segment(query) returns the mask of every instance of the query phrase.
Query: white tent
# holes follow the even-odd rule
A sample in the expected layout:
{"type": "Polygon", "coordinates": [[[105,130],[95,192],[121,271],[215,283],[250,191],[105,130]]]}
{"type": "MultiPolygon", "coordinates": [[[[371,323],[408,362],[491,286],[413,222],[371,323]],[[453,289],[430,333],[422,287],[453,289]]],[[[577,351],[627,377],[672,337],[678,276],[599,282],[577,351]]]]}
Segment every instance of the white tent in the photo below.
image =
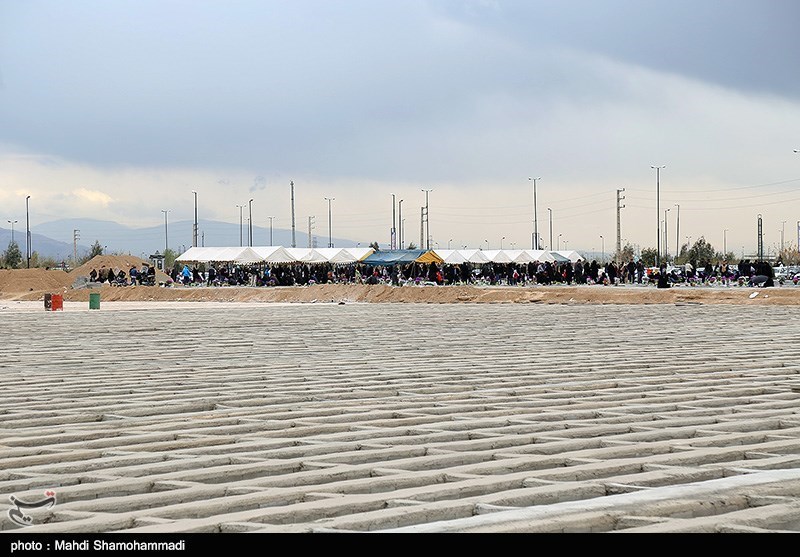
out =
{"type": "Polygon", "coordinates": [[[324,263],[328,262],[328,258],[316,249],[310,248],[284,248],[297,262],[310,263],[324,263]]]}
{"type": "Polygon", "coordinates": [[[340,255],[342,251],[342,248],[314,248],[313,252],[316,252],[319,256],[323,258],[325,262],[333,263],[340,261],[335,261],[340,255]]]}
{"type": "Polygon", "coordinates": [[[259,257],[261,262],[276,263],[289,263],[298,261],[286,250],[288,249],[278,246],[259,246],[251,248],[259,257]]]}
{"type": "Polygon", "coordinates": [[[523,250],[505,250],[506,255],[510,258],[512,262],[520,264],[528,263],[534,261],[532,257],[527,251],[523,250]]]}
{"type": "Polygon", "coordinates": [[[248,247],[192,247],[183,254],[176,258],[176,261],[185,262],[195,262],[199,263],[218,262],[255,263],[261,261],[260,255],[252,249],[248,247]]]}
{"type": "Polygon", "coordinates": [[[550,252],[543,250],[538,250],[526,249],[525,251],[532,259],[532,261],[545,262],[554,262],[555,259],[550,252]]]}
{"type": "Polygon", "coordinates": [[[351,247],[342,249],[351,255],[354,261],[353,262],[361,261],[371,255],[375,250],[369,247],[364,248],[360,247],[351,247]]]}
{"type": "Polygon", "coordinates": [[[490,261],[494,263],[510,263],[511,259],[504,250],[485,250],[483,253],[486,258],[490,261]]]}
{"type": "Polygon", "coordinates": [[[483,251],[476,249],[468,249],[464,250],[456,250],[469,262],[478,264],[487,263],[489,260],[485,255],[483,251]]]}
{"type": "Polygon", "coordinates": [[[565,257],[574,263],[580,260],[585,262],[586,258],[584,256],[573,250],[564,250],[562,251],[558,251],[554,252],[564,257],[565,257]]]}
{"type": "Polygon", "coordinates": [[[432,251],[443,260],[445,264],[459,264],[467,262],[467,258],[459,250],[445,249],[437,249],[432,251]]]}

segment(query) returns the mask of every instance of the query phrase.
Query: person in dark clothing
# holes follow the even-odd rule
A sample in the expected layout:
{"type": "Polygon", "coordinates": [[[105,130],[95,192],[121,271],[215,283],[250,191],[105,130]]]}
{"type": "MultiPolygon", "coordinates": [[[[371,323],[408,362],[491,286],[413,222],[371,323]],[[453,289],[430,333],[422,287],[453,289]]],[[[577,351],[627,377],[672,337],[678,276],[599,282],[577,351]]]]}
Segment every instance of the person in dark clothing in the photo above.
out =
{"type": "Polygon", "coordinates": [[[657,282],[657,288],[670,288],[670,285],[666,268],[666,265],[662,263],[660,267],[657,282]]]}

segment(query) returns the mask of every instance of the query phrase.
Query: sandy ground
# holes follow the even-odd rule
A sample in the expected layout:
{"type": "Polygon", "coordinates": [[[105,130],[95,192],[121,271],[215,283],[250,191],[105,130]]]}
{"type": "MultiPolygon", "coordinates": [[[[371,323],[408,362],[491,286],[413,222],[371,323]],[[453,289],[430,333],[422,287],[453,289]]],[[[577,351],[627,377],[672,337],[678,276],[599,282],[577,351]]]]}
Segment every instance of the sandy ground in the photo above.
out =
{"type": "Polygon", "coordinates": [[[90,293],[100,293],[101,301],[118,301],[139,302],[155,301],[312,303],[316,302],[413,303],[500,303],[605,304],[668,304],[681,303],[771,305],[800,305],[800,288],[792,284],[770,288],[687,286],[678,286],[668,289],[658,289],[653,286],[533,286],[529,287],[451,286],[414,286],[394,287],[386,285],[316,285],[304,287],[212,287],[154,286],[73,288],[74,283],[94,268],[129,269],[131,265],[141,266],[143,260],[130,256],[98,256],[86,264],[70,272],[40,269],[0,270],[0,301],[43,301],[46,293],[62,294],[65,302],[88,302],[90,293]]]}
{"type": "Polygon", "coordinates": [[[800,327],[791,306],[758,307],[682,304],[426,304],[191,302],[108,302],[100,312],[70,301],[64,312],[43,312],[38,302],[14,301],[2,306],[39,306],[38,310],[0,312],[1,362],[5,394],[0,404],[0,533],[89,535],[95,533],[158,534],[258,532],[271,533],[353,532],[510,533],[611,532],[641,533],[800,532],[800,327]],[[49,493],[55,498],[49,507],[24,508],[28,528],[12,521],[10,496],[33,503],[49,493]]]}

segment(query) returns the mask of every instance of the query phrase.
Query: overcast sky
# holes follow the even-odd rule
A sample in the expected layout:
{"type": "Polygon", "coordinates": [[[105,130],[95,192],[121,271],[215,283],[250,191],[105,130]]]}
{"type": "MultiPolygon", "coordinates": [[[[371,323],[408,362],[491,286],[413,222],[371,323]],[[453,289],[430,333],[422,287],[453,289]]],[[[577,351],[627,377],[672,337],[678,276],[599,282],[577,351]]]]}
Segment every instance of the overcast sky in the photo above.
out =
{"type": "Polygon", "coordinates": [[[173,220],[192,220],[195,189],[201,218],[239,222],[239,208],[252,198],[254,225],[290,228],[290,179],[295,183],[297,229],[306,230],[308,216],[315,215],[317,235],[327,237],[329,196],[335,237],[389,245],[393,194],[401,200],[406,243],[420,241],[420,210],[430,189],[430,236],[439,247],[530,248],[534,223],[548,246],[552,214],[553,247],[612,252],[616,238],[616,189],[623,189],[622,238],[643,248],[656,246],[658,221],[667,216],[668,248],[702,236],[719,248],[753,253],[761,213],[766,250],[797,241],[796,226],[800,213],[800,121],[800,4],[795,0],[549,0],[286,0],[222,1],[118,0],[0,0],[0,221],[25,218],[25,196],[30,195],[32,225],[66,217],[91,217],[137,226],[159,224],[167,208],[173,220]],[[656,211],[656,166],[660,166],[660,219],[656,211]],[[537,216],[534,220],[532,176],[537,178],[537,216]]]}

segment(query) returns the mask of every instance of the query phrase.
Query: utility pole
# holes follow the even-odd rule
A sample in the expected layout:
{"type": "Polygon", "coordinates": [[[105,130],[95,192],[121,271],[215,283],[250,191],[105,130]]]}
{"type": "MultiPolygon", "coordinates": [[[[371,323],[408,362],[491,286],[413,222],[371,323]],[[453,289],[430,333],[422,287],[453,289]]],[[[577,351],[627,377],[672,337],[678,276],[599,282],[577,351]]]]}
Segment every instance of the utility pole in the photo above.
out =
{"type": "Polygon", "coordinates": [[[315,217],[313,216],[309,216],[308,219],[308,248],[312,248],[313,247],[312,242],[312,231],[314,228],[314,223],[315,217]]]}
{"type": "Polygon", "coordinates": [[[420,233],[420,250],[424,244],[424,230],[425,212],[425,208],[424,205],[421,209],[420,233]]]}
{"type": "Polygon", "coordinates": [[[76,267],[78,266],[77,259],[77,243],[80,237],[79,234],[80,231],[78,229],[74,229],[73,232],[73,263],[76,267]]]}
{"type": "Polygon", "coordinates": [[[759,261],[763,261],[763,245],[762,222],[762,215],[758,213],[758,232],[757,239],[758,253],[758,257],[759,261]]]}
{"type": "Polygon", "coordinates": [[[253,245],[253,232],[252,209],[252,202],[255,200],[251,198],[248,203],[249,211],[249,246],[252,247],[253,245]]]}
{"type": "Polygon", "coordinates": [[[677,208],[676,231],[676,260],[679,255],[680,247],[679,242],[680,234],[679,236],[680,214],[680,204],[674,204],[677,208]]]}
{"type": "Polygon", "coordinates": [[[656,266],[660,265],[661,257],[661,244],[662,242],[660,226],[660,170],[666,167],[665,165],[657,166],[651,165],[651,168],[657,170],[657,186],[656,197],[657,205],[656,209],[657,215],[657,251],[656,266]]]}
{"type": "Polygon", "coordinates": [[[403,199],[400,199],[398,203],[398,212],[399,234],[399,249],[403,250],[403,226],[402,211],[402,207],[403,199]]]}
{"type": "Polygon", "coordinates": [[[328,202],[328,207],[329,241],[328,248],[333,248],[332,235],[332,217],[331,202],[336,198],[325,198],[328,202]]]}
{"type": "Polygon", "coordinates": [[[236,207],[240,209],[240,247],[244,246],[243,245],[243,206],[237,204],[236,207]]]}
{"type": "Polygon", "coordinates": [[[165,255],[168,248],[168,212],[171,210],[161,210],[164,214],[165,230],[165,255]]]}
{"type": "Polygon", "coordinates": [[[535,178],[529,177],[529,181],[532,181],[533,185],[533,197],[534,225],[534,229],[532,243],[532,249],[536,250],[540,249],[539,242],[538,227],[537,204],[537,199],[536,184],[540,177],[535,178]]]}
{"type": "Polygon", "coordinates": [[[397,250],[397,243],[396,216],[396,198],[395,194],[391,194],[392,196],[392,225],[390,233],[390,250],[397,250]]]}
{"type": "Polygon", "coordinates": [[[192,242],[193,247],[197,247],[198,243],[198,223],[197,200],[197,191],[192,190],[194,197],[194,212],[193,235],[193,244],[192,242]]]}
{"type": "Polygon", "coordinates": [[[295,224],[295,206],[294,189],[294,185],[293,181],[290,181],[291,191],[291,216],[292,238],[292,248],[296,247],[295,224]]]}
{"type": "Polygon", "coordinates": [[[621,201],[626,198],[620,194],[626,190],[623,188],[616,190],[616,255],[616,259],[618,263],[622,248],[621,243],[621,209],[625,207],[625,205],[621,205],[621,201]]]}
{"type": "Polygon", "coordinates": [[[30,229],[29,208],[29,200],[31,196],[29,194],[26,198],[26,230],[27,228],[26,237],[26,244],[27,264],[27,268],[30,268],[30,261],[32,253],[31,246],[31,233],[30,229]]]}
{"type": "MultiPolygon", "coordinates": [[[[431,241],[429,226],[429,199],[428,194],[434,190],[429,190],[425,189],[424,192],[425,192],[425,196],[424,219],[425,224],[426,228],[426,240],[425,245],[427,250],[430,250],[430,239],[431,241]]],[[[422,249],[422,243],[419,248],[422,249]]]]}
{"type": "Polygon", "coordinates": [[[271,246],[275,245],[273,243],[273,222],[274,216],[269,216],[268,218],[270,222],[270,241],[269,245],[271,246]]]}

